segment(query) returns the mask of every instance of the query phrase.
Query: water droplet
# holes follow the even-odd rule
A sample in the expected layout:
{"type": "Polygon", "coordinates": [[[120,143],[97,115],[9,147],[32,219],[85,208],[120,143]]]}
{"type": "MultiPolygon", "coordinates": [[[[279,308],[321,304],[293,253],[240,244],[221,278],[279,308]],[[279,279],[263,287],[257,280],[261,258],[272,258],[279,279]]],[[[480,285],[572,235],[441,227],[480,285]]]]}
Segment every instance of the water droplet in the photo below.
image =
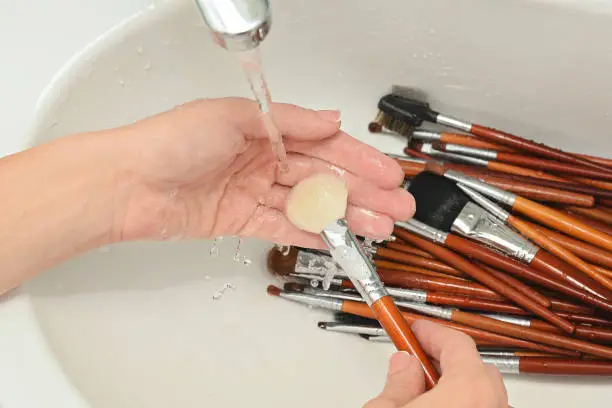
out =
{"type": "Polygon", "coordinates": [[[149,61],[147,61],[144,66],[143,68],[145,72],[150,70],[151,68],[151,62],[149,61]]]}
{"type": "Polygon", "coordinates": [[[48,127],[50,129],[52,129],[58,126],[59,122],[56,120],[55,120],[51,122],[48,127]]]}
{"type": "Polygon", "coordinates": [[[219,254],[219,250],[218,245],[222,240],[224,238],[220,237],[218,237],[213,240],[209,253],[211,257],[217,257],[219,254]]]}
{"type": "Polygon", "coordinates": [[[291,250],[291,246],[289,245],[284,245],[276,244],[276,249],[284,256],[288,256],[291,250]]]}
{"type": "Polygon", "coordinates": [[[144,50],[143,46],[141,45],[137,46],[136,45],[135,49],[138,54],[142,54],[144,50]]]}
{"type": "Polygon", "coordinates": [[[171,39],[167,39],[163,41],[164,46],[165,45],[169,45],[172,44],[172,40],[171,39]]]}
{"type": "Polygon", "coordinates": [[[235,290],[237,288],[232,284],[228,282],[226,283],[225,283],[223,287],[214,294],[213,294],[212,298],[213,300],[217,300],[221,299],[226,292],[231,289],[231,290],[235,290]]]}
{"type": "Polygon", "coordinates": [[[247,266],[251,265],[251,260],[249,259],[245,256],[241,255],[241,251],[242,239],[238,238],[237,244],[233,258],[233,261],[236,262],[241,263],[247,266]]]}
{"type": "Polygon", "coordinates": [[[204,278],[205,280],[210,281],[212,279],[210,275],[206,275],[204,278]]]}
{"type": "Polygon", "coordinates": [[[125,87],[126,85],[125,79],[124,81],[122,78],[119,78],[117,82],[118,82],[118,83],[121,87],[125,87]]]}
{"type": "Polygon", "coordinates": [[[119,67],[117,66],[113,68],[113,72],[118,72],[119,71],[119,67]]]}
{"type": "Polygon", "coordinates": [[[430,34],[434,35],[436,34],[436,30],[434,28],[430,28],[429,31],[430,34]]]}
{"type": "Polygon", "coordinates": [[[413,53],[412,57],[413,55],[413,58],[418,58],[418,54],[417,53],[413,53]]]}

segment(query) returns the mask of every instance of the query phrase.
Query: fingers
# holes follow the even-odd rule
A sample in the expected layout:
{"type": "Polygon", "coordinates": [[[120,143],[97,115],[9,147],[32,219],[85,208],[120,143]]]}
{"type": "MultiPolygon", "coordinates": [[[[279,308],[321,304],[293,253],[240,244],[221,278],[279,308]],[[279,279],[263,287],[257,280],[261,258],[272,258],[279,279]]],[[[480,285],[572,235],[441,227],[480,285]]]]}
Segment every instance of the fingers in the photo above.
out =
{"type": "Polygon", "coordinates": [[[378,397],[366,404],[365,408],[391,408],[402,407],[410,402],[425,391],[425,386],[424,375],[420,365],[416,359],[406,352],[397,352],[391,358],[385,387],[378,397]]]}
{"type": "Polygon", "coordinates": [[[338,175],[346,181],[349,191],[349,202],[354,205],[388,215],[397,220],[407,220],[413,216],[415,209],[415,204],[413,196],[405,190],[400,188],[384,189],[348,171],[339,168],[323,160],[298,154],[289,154],[288,159],[288,171],[278,171],[277,176],[277,183],[291,187],[307,177],[320,173],[326,173],[338,175]]]}
{"type": "MultiPolygon", "coordinates": [[[[282,136],[288,139],[317,141],[331,136],[338,132],[340,125],[340,112],[336,110],[328,111],[316,111],[289,104],[275,103],[271,105],[272,118],[278,130],[282,136]]],[[[261,113],[256,102],[250,99],[236,98],[225,98],[215,100],[218,107],[217,113],[228,121],[237,125],[240,131],[248,137],[258,139],[264,139],[268,137],[268,130],[261,119],[261,113]]]]}
{"type": "Polygon", "coordinates": [[[313,141],[286,139],[285,144],[287,151],[314,157],[325,161],[350,172],[357,176],[369,181],[382,188],[389,189],[397,187],[403,182],[404,174],[398,163],[367,144],[363,143],[343,132],[339,132],[333,136],[319,141],[313,141]]]}
{"type": "MultiPolygon", "coordinates": [[[[373,239],[385,239],[389,237],[393,231],[394,221],[390,216],[355,205],[350,204],[347,208],[346,218],[353,233],[373,239]]],[[[278,185],[274,185],[265,195],[259,197],[259,204],[276,210],[282,213],[284,213],[288,196],[291,188],[278,185]]]]}
{"type": "Polygon", "coordinates": [[[469,336],[454,330],[441,326],[429,321],[421,320],[416,322],[412,326],[413,332],[418,339],[426,353],[440,362],[440,366],[443,376],[450,375],[459,374],[468,370],[472,367],[482,365],[481,359],[474,342],[469,336]]]}
{"type": "Polygon", "coordinates": [[[507,390],[504,383],[501,373],[498,368],[493,365],[487,364],[485,366],[485,371],[488,378],[495,394],[500,402],[500,407],[506,408],[507,406],[508,397],[507,390]]]}

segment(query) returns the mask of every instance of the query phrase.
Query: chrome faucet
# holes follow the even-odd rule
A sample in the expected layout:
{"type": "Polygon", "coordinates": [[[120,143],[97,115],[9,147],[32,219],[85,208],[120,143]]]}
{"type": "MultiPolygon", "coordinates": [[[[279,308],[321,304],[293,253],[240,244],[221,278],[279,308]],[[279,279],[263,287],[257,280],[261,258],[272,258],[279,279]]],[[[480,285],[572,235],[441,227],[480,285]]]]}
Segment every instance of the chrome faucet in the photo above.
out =
{"type": "Polygon", "coordinates": [[[215,42],[231,51],[245,51],[255,48],[262,42],[269,32],[271,21],[269,0],[195,0],[206,23],[212,31],[215,42]]]}

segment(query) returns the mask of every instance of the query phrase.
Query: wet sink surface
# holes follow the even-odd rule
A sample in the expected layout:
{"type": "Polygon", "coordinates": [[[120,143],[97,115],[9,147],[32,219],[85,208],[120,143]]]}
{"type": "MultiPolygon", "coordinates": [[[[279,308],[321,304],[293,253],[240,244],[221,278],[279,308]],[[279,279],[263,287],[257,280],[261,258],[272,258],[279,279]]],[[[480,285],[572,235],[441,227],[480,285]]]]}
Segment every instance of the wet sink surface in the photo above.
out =
{"type": "MultiPolygon", "coordinates": [[[[316,327],[317,320],[328,315],[267,297],[264,289],[273,280],[265,269],[264,256],[271,244],[248,239],[241,250],[253,263],[249,266],[233,261],[236,240],[229,238],[220,243],[218,257],[210,257],[211,241],[136,243],[100,249],[56,267],[25,285],[42,329],[65,374],[93,407],[237,406],[312,407],[359,406],[381,389],[391,346],[323,332],[316,327]],[[212,297],[228,283],[235,287],[216,300],[212,297]]],[[[537,4],[528,7],[520,1],[495,8],[484,0],[459,7],[450,1],[427,4],[390,1],[381,6],[362,1],[336,1],[333,7],[322,1],[287,1],[274,3],[275,25],[263,48],[264,66],[274,98],[317,108],[341,108],[344,130],[386,152],[400,152],[403,142],[397,138],[367,134],[366,124],[374,116],[377,98],[393,83],[415,85],[431,93],[434,107],[520,132],[569,149],[609,155],[611,146],[603,131],[612,125],[605,109],[612,105],[612,97],[599,88],[612,69],[612,50],[603,50],[583,39],[594,36],[612,35],[609,17],[537,4]],[[510,15],[521,21],[522,37],[511,33],[516,27],[501,17],[510,15]],[[469,13],[471,9],[491,18],[491,22],[469,13]],[[576,27],[577,32],[555,30],[559,27],[576,27]],[[496,47],[509,47],[506,53],[495,52],[496,47]],[[581,81],[566,88],[569,79],[581,81]],[[587,68],[580,61],[587,57],[590,62],[587,68]],[[588,101],[589,112],[579,110],[588,101]]],[[[122,125],[197,97],[249,96],[249,88],[234,58],[212,44],[190,1],[173,1],[146,12],[114,30],[88,49],[54,85],[43,103],[36,143],[68,133],[122,125]]],[[[594,379],[554,379],[535,377],[509,378],[507,383],[514,406],[532,406],[544,395],[558,407],[600,406],[610,382],[594,379]]]]}

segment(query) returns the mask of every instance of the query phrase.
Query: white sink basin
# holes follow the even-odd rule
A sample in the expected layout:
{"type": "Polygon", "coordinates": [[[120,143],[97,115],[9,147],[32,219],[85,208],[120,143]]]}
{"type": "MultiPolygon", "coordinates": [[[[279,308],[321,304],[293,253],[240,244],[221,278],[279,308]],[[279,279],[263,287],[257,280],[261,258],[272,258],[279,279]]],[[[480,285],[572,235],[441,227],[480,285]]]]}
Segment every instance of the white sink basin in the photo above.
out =
{"type": "MultiPolygon", "coordinates": [[[[249,267],[233,262],[235,240],[224,240],[218,257],[209,256],[210,242],[137,243],[98,250],[50,270],[24,285],[45,338],[69,381],[92,407],[200,407],[205,406],[358,407],[381,390],[391,346],[319,331],[315,322],[326,314],[267,297],[264,290],[271,279],[265,269],[264,256],[269,243],[247,241],[242,252],[253,261],[249,267]],[[228,282],[236,287],[217,301],[211,297],[228,282]]],[[[360,139],[388,152],[401,152],[402,140],[367,133],[366,126],[375,113],[377,98],[394,83],[419,87],[430,95],[435,108],[536,138],[542,141],[584,153],[611,154],[610,129],[612,49],[606,39],[612,37],[611,7],[592,2],[554,4],[521,1],[493,2],[489,0],[420,2],[416,1],[288,0],[273,2],[274,25],[263,47],[265,68],[273,98],[314,108],[342,108],[344,128],[360,139]]],[[[69,133],[122,125],[197,97],[251,96],[234,57],[212,44],[191,0],[167,2],[134,18],[95,43],[54,84],[42,103],[35,144],[69,133]]],[[[513,406],[602,407],[610,396],[609,380],[593,378],[505,377],[513,406]]]]}

